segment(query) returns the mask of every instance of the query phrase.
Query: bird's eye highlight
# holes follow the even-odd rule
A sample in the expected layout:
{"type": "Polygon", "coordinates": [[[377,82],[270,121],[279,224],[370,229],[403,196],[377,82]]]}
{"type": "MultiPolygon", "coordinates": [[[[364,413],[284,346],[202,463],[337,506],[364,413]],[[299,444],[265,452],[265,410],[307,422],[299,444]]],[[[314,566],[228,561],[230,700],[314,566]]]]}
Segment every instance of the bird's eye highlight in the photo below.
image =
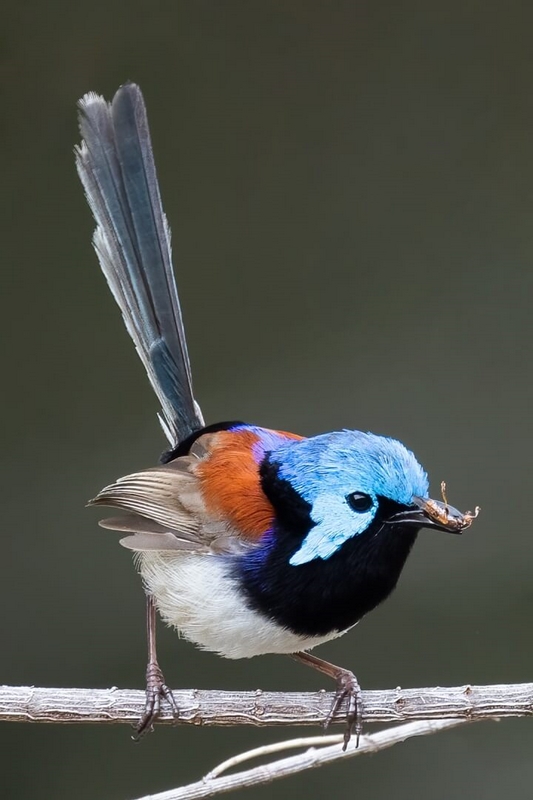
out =
{"type": "Polygon", "coordinates": [[[346,501],[352,510],[358,513],[363,513],[369,511],[373,505],[373,501],[370,495],[360,492],[353,492],[346,497],[346,501]]]}

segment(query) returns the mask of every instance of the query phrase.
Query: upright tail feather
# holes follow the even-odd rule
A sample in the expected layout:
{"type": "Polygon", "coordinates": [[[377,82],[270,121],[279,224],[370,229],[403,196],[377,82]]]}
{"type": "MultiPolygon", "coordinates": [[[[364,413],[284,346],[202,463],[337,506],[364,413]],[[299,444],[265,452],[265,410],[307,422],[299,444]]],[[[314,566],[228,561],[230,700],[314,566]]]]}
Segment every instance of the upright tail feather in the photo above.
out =
{"type": "Polygon", "coordinates": [[[97,225],[93,242],[99,261],[161,406],[160,421],[171,448],[204,425],[201,412],[193,396],[190,366],[182,318],[171,260],[170,231],[162,207],[143,96],[136,84],[126,84],[117,91],[111,103],[93,93],[87,94],[79,101],[81,144],[76,150],[77,169],[97,225]]]}

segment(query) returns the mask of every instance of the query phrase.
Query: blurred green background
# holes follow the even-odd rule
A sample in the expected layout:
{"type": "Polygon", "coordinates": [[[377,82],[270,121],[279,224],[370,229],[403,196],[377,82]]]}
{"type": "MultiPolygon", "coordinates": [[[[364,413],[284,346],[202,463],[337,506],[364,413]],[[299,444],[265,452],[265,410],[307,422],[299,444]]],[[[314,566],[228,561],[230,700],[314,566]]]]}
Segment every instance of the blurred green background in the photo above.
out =
{"type": "MultiPolygon", "coordinates": [[[[109,96],[127,78],[140,83],[146,96],[166,212],[172,225],[176,266],[198,396],[208,421],[237,418],[307,434],[346,426],[392,435],[410,445],[431,474],[434,495],[445,478],[451,503],[461,508],[482,506],[482,516],[463,538],[423,532],[393,598],[344,639],[320,648],[320,655],[354,669],[365,688],[527,681],[532,679],[531,416],[531,305],[533,246],[533,8],[530,3],[267,0],[204,0],[19,3],[3,3],[1,78],[3,398],[1,468],[3,527],[0,682],[57,686],[142,687],[145,662],[143,594],[129,556],[83,505],[99,488],[121,474],[154,464],[165,445],[155,417],[156,404],[89,245],[93,224],[75,174],[76,100],[89,89],[109,96]]],[[[127,799],[196,780],[223,757],[296,731],[164,728],[135,746],[126,727],[10,725],[1,726],[0,766],[2,797],[127,799]]],[[[479,725],[405,744],[385,753],[243,793],[242,798],[350,797],[530,799],[533,776],[531,720],[479,725]]],[[[162,629],[159,655],[169,683],[177,687],[310,689],[328,684],[282,656],[233,663],[199,651],[162,629]]]]}

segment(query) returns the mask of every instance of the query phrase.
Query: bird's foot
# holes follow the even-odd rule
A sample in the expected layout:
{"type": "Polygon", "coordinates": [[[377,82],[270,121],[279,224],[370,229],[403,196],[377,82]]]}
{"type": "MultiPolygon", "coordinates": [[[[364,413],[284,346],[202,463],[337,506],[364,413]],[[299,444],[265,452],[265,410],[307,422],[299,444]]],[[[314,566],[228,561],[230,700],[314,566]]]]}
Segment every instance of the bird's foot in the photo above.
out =
{"type": "Polygon", "coordinates": [[[165,683],[163,674],[157,662],[157,661],[148,663],[146,671],[146,698],[145,709],[139,721],[135,727],[136,732],[132,738],[138,742],[147,731],[153,731],[154,722],[156,722],[161,713],[161,699],[164,698],[171,707],[173,715],[176,719],[179,714],[179,710],[171,690],[165,683]]]}
{"type": "Polygon", "coordinates": [[[336,680],[337,688],[333,702],[323,727],[327,728],[330,723],[339,710],[345,699],[347,703],[346,718],[346,726],[344,737],[343,749],[345,752],[353,733],[356,737],[356,749],[359,745],[359,741],[362,730],[362,692],[358,681],[354,673],[349,670],[337,668],[337,673],[333,676],[336,680]]]}

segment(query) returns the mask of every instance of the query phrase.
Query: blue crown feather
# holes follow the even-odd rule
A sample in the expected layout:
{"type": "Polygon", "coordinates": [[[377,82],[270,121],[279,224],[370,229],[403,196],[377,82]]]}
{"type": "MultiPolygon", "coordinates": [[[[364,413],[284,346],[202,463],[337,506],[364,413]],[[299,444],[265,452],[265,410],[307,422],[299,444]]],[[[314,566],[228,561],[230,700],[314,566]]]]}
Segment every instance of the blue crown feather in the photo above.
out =
{"type": "Polygon", "coordinates": [[[383,497],[402,505],[410,505],[414,495],[428,497],[428,477],[411,451],[394,439],[351,430],[344,430],[284,444],[275,450],[274,458],[279,465],[279,476],[287,481],[312,507],[311,516],[314,525],[290,560],[291,565],[296,566],[318,558],[325,560],[335,553],[346,541],[366,530],[376,514],[379,498],[383,497]],[[347,497],[354,492],[366,493],[373,501],[372,507],[363,513],[354,512],[347,502],[347,497]]]}

